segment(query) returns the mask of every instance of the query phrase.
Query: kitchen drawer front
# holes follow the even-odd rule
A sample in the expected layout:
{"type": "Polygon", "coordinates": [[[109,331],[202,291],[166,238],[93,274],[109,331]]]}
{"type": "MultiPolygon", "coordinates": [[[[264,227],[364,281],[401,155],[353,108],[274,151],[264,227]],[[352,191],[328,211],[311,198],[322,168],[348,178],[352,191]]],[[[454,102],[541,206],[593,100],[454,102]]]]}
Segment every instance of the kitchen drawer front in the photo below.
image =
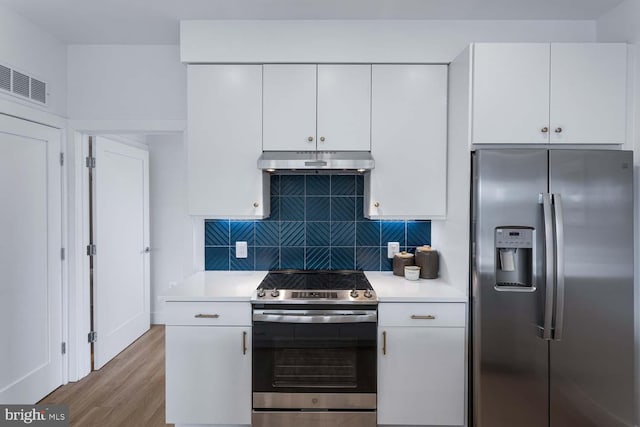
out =
{"type": "Polygon", "coordinates": [[[251,307],[250,303],[240,302],[180,302],[170,301],[166,303],[166,325],[201,325],[240,326],[251,326],[251,307]]]}
{"type": "Polygon", "coordinates": [[[464,327],[466,316],[466,305],[463,303],[379,303],[379,326],[410,326],[453,327],[464,327]]]}

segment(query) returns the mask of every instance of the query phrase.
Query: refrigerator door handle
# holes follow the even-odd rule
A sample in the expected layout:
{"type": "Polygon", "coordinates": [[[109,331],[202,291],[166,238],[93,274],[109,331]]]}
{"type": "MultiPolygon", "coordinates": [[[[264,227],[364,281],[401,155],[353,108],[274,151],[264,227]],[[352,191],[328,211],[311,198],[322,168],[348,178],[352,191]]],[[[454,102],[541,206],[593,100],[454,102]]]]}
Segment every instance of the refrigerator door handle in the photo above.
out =
{"type": "Polygon", "coordinates": [[[553,308],[555,277],[555,264],[553,223],[552,212],[552,199],[550,193],[543,193],[542,197],[545,241],[545,277],[546,281],[545,288],[545,297],[543,326],[542,337],[545,340],[552,340],[552,334],[553,308]]]}
{"type": "Polygon", "coordinates": [[[565,284],[564,263],[564,221],[561,194],[557,193],[553,195],[553,203],[555,220],[556,242],[556,289],[555,314],[554,339],[558,341],[562,339],[563,329],[564,305],[565,284]]]}

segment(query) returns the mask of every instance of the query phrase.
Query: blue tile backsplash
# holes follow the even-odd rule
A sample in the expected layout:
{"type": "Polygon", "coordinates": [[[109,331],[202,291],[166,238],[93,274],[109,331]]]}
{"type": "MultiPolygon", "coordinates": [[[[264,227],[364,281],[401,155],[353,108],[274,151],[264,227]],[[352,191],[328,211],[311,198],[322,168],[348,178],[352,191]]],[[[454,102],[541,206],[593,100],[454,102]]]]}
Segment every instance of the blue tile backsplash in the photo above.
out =
{"type": "Polygon", "coordinates": [[[205,270],[344,269],[377,270],[392,270],[392,261],[386,257],[387,251],[386,245],[388,241],[400,242],[401,250],[414,251],[416,246],[431,243],[431,221],[387,221],[369,220],[363,217],[363,200],[364,180],[362,175],[273,175],[271,179],[271,215],[268,219],[254,221],[226,220],[205,220],[205,270]],[[247,241],[249,257],[241,259],[235,257],[235,241],[247,241]]]}

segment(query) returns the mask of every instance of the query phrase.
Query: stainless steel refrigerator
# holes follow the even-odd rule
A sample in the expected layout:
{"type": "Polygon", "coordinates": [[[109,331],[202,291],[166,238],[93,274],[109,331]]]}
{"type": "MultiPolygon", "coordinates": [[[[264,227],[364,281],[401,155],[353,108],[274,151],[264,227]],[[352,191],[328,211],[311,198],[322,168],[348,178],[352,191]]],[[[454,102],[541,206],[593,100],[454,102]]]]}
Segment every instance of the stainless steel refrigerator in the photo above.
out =
{"type": "Polygon", "coordinates": [[[632,153],[627,151],[588,150],[501,149],[475,151],[472,158],[472,194],[471,367],[471,417],[473,427],[618,427],[635,425],[634,409],[633,216],[632,153]]]}

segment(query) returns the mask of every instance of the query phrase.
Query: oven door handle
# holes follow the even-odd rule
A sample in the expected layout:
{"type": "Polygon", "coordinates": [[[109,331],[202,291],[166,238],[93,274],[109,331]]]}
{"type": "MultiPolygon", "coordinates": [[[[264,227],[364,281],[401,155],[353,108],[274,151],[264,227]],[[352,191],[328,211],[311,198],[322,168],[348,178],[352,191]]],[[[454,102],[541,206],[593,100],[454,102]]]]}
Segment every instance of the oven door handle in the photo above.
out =
{"type": "Polygon", "coordinates": [[[303,311],[289,310],[285,311],[261,310],[253,310],[253,321],[283,323],[346,323],[377,322],[377,312],[372,310],[352,311],[345,310],[333,311],[303,311]]]}

